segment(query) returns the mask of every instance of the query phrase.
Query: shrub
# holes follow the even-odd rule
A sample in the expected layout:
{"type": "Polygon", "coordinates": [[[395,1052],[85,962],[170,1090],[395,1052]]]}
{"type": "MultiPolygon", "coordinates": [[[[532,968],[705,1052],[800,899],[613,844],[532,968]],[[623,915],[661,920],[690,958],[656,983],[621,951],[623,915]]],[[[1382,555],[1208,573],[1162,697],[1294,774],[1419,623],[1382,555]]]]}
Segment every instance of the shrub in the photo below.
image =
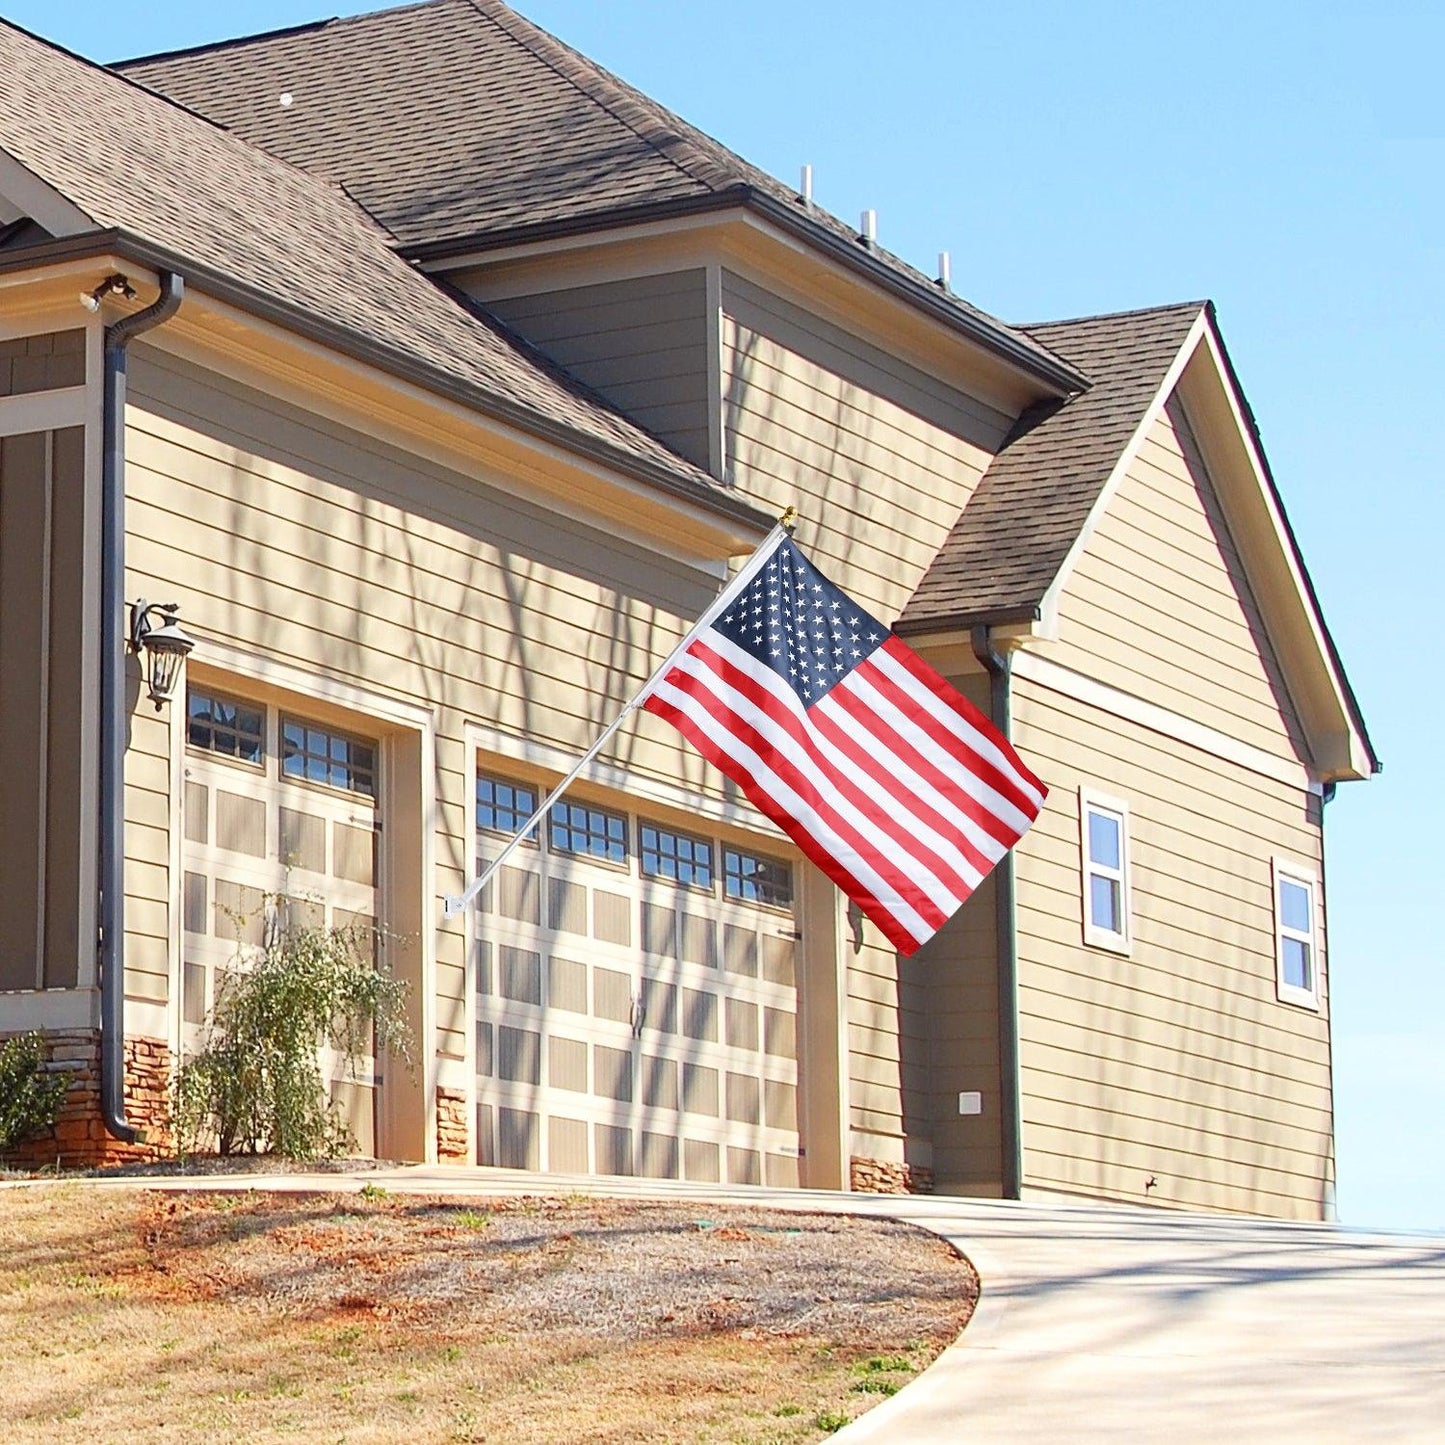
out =
{"type": "Polygon", "coordinates": [[[0,1044],[0,1154],[40,1133],[54,1124],[69,1082],[69,1074],[47,1070],[42,1036],[36,1031],[15,1036],[0,1044]]]}
{"type": "Polygon", "coordinates": [[[251,965],[240,960],[217,991],[202,1047],[177,1070],[173,1093],[173,1116],[178,1151],[184,1154],[212,1144],[221,1155],[273,1152],[292,1159],[333,1158],[356,1142],[329,1096],[317,1052],[325,1044],[340,1052],[351,1067],[374,1046],[405,1054],[408,1040],[403,1019],[404,985],[373,963],[370,929],[290,927],[271,931],[261,956],[251,965]]]}

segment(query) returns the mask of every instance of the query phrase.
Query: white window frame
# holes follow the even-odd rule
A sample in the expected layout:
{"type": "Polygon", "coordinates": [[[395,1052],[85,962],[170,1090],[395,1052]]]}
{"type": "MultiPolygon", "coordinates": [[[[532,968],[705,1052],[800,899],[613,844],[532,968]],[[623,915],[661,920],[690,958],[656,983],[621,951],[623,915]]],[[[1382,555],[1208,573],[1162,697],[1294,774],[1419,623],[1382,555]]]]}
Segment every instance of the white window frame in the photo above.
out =
{"type": "Polygon", "coordinates": [[[1079,791],[1079,816],[1083,937],[1085,945],[1128,956],[1132,951],[1132,928],[1130,812],[1127,802],[1082,785],[1079,791]],[[1091,810],[1110,815],[1120,823],[1120,868],[1116,871],[1092,862],[1089,849],[1089,817],[1091,810]],[[1118,880],[1120,887],[1120,921],[1123,928],[1118,932],[1096,926],[1093,921],[1091,879],[1094,873],[1118,880]]]}
{"type": "Polygon", "coordinates": [[[1323,953],[1320,941],[1320,921],[1321,909],[1319,876],[1316,869],[1276,855],[1272,860],[1272,907],[1274,923],[1277,998],[1283,1003],[1319,1012],[1323,953]],[[1307,934],[1285,926],[1281,901],[1281,885],[1284,880],[1307,889],[1309,894],[1310,927],[1307,934]],[[1286,937],[1306,942],[1310,950],[1310,988],[1303,989],[1286,981],[1284,943],[1286,937]]]}

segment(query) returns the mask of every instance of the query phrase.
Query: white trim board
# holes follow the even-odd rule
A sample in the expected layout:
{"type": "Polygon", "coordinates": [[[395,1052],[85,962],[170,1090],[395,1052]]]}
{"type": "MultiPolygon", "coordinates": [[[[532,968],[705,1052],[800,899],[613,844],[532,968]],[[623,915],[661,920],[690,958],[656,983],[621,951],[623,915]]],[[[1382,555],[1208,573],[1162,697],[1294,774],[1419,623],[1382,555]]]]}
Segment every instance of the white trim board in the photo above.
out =
{"type": "Polygon", "coordinates": [[[61,429],[85,424],[90,418],[90,394],[88,386],[78,386],[0,397],[0,437],[61,429]]]}
{"type": "Polygon", "coordinates": [[[59,989],[0,991],[0,1033],[7,1034],[36,1030],[55,1031],[99,1029],[99,991],[91,986],[74,989],[59,989]]]}
{"type": "MultiPolygon", "coordinates": [[[[461,922],[464,941],[463,965],[465,997],[464,1006],[465,1034],[464,1055],[461,1065],[464,1075],[460,1085],[466,1101],[467,1165],[476,1166],[479,1162],[480,1139],[477,1124],[480,1097],[477,1076],[477,1027],[480,1016],[480,1002],[478,994],[478,899],[467,909],[461,922]]],[[[474,723],[466,723],[463,730],[465,752],[462,838],[465,863],[464,881],[470,884],[475,866],[475,805],[478,771],[478,752],[486,747],[484,739],[488,730],[474,723]]],[[[452,1077],[454,1070],[449,1066],[445,1071],[446,1081],[452,1077]]],[[[443,1073],[439,1068],[438,1081],[444,1082],[443,1073]]]]}
{"type": "Polygon", "coordinates": [[[0,149],[0,193],[19,214],[29,217],[55,237],[64,237],[96,229],[96,222],[51,184],[7,151],[0,149]]]}
{"type": "Polygon", "coordinates": [[[1323,791],[1321,785],[1301,763],[1286,760],[1187,717],[1030,653],[1019,651],[1013,654],[1012,668],[1014,675],[1054,692],[1116,716],[1258,774],[1317,795],[1323,791]]]}

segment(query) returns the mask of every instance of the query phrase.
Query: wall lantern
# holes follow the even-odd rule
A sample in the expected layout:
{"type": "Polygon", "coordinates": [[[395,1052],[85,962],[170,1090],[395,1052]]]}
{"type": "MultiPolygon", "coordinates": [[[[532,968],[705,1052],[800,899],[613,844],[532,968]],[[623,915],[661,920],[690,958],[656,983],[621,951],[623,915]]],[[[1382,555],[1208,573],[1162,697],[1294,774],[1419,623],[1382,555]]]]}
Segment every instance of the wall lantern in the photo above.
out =
{"type": "Polygon", "coordinates": [[[195,640],[186,633],[177,620],[179,603],[149,603],[143,598],[132,604],[130,622],[130,644],[138,657],[143,656],[148,691],[157,711],[174,695],[182,663],[195,646],[195,640]]]}

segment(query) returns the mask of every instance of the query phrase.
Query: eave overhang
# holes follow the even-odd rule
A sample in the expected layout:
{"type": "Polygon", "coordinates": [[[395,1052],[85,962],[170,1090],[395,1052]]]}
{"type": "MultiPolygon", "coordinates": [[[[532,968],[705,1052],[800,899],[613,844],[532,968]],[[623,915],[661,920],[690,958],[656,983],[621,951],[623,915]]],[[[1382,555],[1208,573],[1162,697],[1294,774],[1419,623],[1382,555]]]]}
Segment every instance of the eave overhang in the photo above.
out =
{"type": "Polygon", "coordinates": [[[400,249],[403,255],[428,270],[445,269],[445,262],[480,264],[491,254],[583,235],[603,241],[607,233],[665,221],[745,210],[924,313],[1020,373],[1050,396],[1066,397],[1089,387],[1088,379],[1069,364],[980,313],[964,310],[936,285],[910,277],[863,244],[818,224],[803,210],[752,186],[740,185],[720,191],[478,234],[469,233],[400,249]]]}
{"type": "Polygon", "coordinates": [[[776,519],[734,494],[708,487],[545,416],[503,394],[464,381],[405,352],[318,317],[267,292],[117,227],[78,234],[0,254],[0,275],[43,268],[78,260],[111,256],[154,271],[169,270],[183,275],[189,286],[246,313],[554,446],[657,490],[672,499],[716,516],[741,540],[753,545],[767,534],[776,519]]]}

